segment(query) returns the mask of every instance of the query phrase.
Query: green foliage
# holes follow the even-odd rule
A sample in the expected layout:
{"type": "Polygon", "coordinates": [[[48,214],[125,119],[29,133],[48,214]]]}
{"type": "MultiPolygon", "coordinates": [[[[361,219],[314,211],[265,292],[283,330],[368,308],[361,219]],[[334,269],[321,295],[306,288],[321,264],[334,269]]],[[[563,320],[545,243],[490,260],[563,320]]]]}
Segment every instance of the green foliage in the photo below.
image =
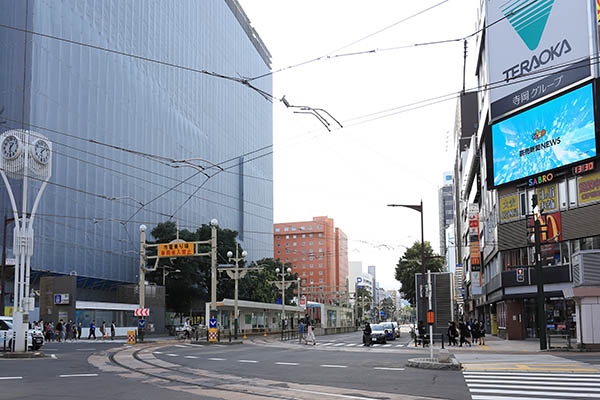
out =
{"type": "MultiPolygon", "coordinates": [[[[415,305],[416,298],[415,281],[415,274],[423,272],[420,262],[421,258],[421,242],[417,241],[409,248],[405,252],[399,260],[395,272],[395,277],[402,285],[402,292],[404,293],[405,299],[409,301],[411,305],[415,305]]],[[[425,242],[424,254],[425,256],[425,271],[430,270],[433,272],[441,272],[443,268],[443,260],[435,254],[429,242],[425,242]]]]}
{"type": "Polygon", "coordinates": [[[390,318],[394,316],[396,310],[396,306],[391,298],[385,298],[381,303],[381,310],[383,310],[386,318],[390,318]]]}
{"type": "MultiPolygon", "coordinates": [[[[281,292],[276,285],[270,282],[276,281],[280,281],[281,277],[276,274],[275,269],[279,268],[282,272],[292,265],[290,264],[283,264],[279,259],[275,260],[271,258],[265,258],[251,264],[252,267],[259,266],[264,268],[258,271],[250,271],[246,276],[239,284],[239,298],[242,299],[267,303],[275,303],[276,300],[281,298],[281,292]]],[[[292,284],[286,291],[285,296],[286,304],[291,304],[292,298],[297,294],[297,284],[292,284]]],[[[293,274],[284,276],[286,281],[293,280],[297,280],[298,275],[294,272],[293,274]]]]}

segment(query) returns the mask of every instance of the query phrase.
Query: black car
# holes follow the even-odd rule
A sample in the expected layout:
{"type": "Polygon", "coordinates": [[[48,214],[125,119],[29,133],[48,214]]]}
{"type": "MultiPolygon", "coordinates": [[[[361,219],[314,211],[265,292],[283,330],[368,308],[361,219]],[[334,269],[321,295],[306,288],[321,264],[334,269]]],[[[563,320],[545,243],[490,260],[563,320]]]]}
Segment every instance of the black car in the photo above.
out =
{"type": "Polygon", "coordinates": [[[385,344],[387,343],[386,332],[382,324],[371,324],[371,342],[374,343],[378,343],[385,344]]]}

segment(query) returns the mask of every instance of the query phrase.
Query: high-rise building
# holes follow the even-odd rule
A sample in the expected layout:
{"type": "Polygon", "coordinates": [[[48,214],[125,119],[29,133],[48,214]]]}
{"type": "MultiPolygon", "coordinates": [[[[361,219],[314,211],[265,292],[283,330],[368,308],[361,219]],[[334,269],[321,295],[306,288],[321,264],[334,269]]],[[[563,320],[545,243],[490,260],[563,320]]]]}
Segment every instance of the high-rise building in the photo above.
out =
{"type": "Polygon", "coordinates": [[[374,290],[373,297],[373,305],[377,305],[379,301],[379,297],[376,289],[377,287],[377,283],[376,266],[372,265],[368,266],[368,272],[373,278],[373,286],[374,290]]]}
{"type": "Polygon", "coordinates": [[[356,291],[360,288],[365,288],[373,298],[373,277],[368,273],[364,273],[362,266],[362,262],[358,261],[351,261],[347,264],[349,265],[348,274],[348,285],[351,299],[355,298],[356,291]]]}
{"type": "Polygon", "coordinates": [[[334,225],[334,220],[325,216],[315,217],[310,221],[278,223],[274,225],[274,258],[292,264],[292,270],[300,276],[302,286],[307,293],[309,299],[322,300],[329,302],[335,302],[348,296],[348,263],[347,238],[343,231],[334,225]]]}
{"type": "MultiPolygon", "coordinates": [[[[40,202],[34,228],[35,246],[32,261],[32,286],[38,285],[40,274],[64,274],[76,277],[81,301],[98,299],[92,290],[102,288],[102,299],[113,299],[105,293],[139,278],[139,224],[147,224],[149,232],[157,223],[175,219],[182,229],[194,230],[216,217],[221,227],[235,230],[252,260],[271,255],[272,238],[260,234],[273,228],[272,154],[255,150],[272,146],[272,104],[256,91],[232,81],[184,69],[190,67],[235,77],[260,75],[270,72],[270,54],[236,0],[202,2],[149,0],[141,2],[70,0],[62,2],[7,0],[0,3],[0,52],[5,55],[0,61],[0,109],[4,109],[0,130],[27,129],[46,135],[53,144],[52,177],[40,202]],[[168,160],[189,160],[194,169],[168,160]]],[[[272,78],[266,77],[253,83],[266,92],[272,92],[272,78]]],[[[5,187],[1,189],[0,202],[4,210],[12,209],[5,187]]],[[[9,227],[6,246],[10,256],[13,238],[9,227]]],[[[30,191],[37,191],[40,182],[30,182],[30,191]]]]}
{"type": "Polygon", "coordinates": [[[439,211],[439,226],[440,248],[440,255],[445,257],[447,248],[446,239],[446,230],[454,222],[454,194],[453,177],[452,172],[445,172],[443,178],[443,185],[438,189],[439,211]]]}

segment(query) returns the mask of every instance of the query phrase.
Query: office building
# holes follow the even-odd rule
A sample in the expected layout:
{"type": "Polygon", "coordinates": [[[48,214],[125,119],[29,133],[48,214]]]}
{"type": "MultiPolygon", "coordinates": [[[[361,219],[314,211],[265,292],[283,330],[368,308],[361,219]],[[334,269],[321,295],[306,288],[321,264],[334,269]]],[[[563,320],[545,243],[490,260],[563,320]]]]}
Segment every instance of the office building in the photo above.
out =
{"type": "MultiPolygon", "coordinates": [[[[149,0],[141,2],[69,0],[63,2],[6,0],[0,6],[0,50],[5,56],[0,59],[0,106],[3,110],[1,130],[28,129],[47,136],[53,145],[52,177],[42,197],[35,223],[35,250],[32,260],[32,287],[38,289],[41,275],[62,275],[75,277],[77,301],[117,302],[119,297],[135,300],[135,296],[117,296],[118,286],[139,280],[139,225],[146,224],[149,231],[160,222],[175,219],[182,229],[194,230],[216,217],[221,227],[237,231],[250,260],[271,256],[272,238],[261,233],[271,231],[273,225],[272,156],[267,152],[252,152],[272,145],[272,104],[256,91],[236,82],[176,67],[190,67],[235,77],[260,75],[270,71],[270,54],[236,0],[202,2],[149,0]],[[162,65],[151,60],[167,62],[175,66],[162,65]],[[171,162],[172,158],[190,163],[171,162]],[[150,59],[144,61],[129,54],[150,59]]],[[[263,91],[272,92],[272,79],[268,77],[254,83],[263,91]]],[[[12,209],[5,189],[0,190],[0,202],[5,211],[12,209]]],[[[6,249],[12,250],[12,225],[8,224],[6,249]]],[[[37,192],[40,182],[30,182],[30,192],[37,192]]],[[[38,316],[47,321],[56,314],[38,316]]]]}
{"type": "Polygon", "coordinates": [[[293,272],[298,273],[301,279],[301,284],[310,300],[321,301],[332,303],[340,303],[348,299],[348,263],[347,240],[346,236],[342,230],[334,225],[334,220],[325,216],[318,216],[309,221],[277,223],[274,226],[274,258],[292,264],[293,272]]]}
{"type": "Polygon", "coordinates": [[[454,221],[454,194],[453,177],[452,172],[445,172],[443,178],[443,185],[438,190],[439,212],[439,226],[440,248],[440,256],[446,256],[447,247],[446,238],[446,232],[448,228],[454,221]]]}

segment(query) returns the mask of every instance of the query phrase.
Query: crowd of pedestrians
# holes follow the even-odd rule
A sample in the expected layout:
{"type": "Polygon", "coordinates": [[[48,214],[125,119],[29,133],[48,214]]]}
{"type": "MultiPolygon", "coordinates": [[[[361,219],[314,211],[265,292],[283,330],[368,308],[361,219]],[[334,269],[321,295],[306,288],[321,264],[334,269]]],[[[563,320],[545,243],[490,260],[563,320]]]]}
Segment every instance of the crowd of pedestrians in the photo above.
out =
{"type": "MultiPolygon", "coordinates": [[[[55,323],[51,321],[47,322],[43,321],[44,320],[33,322],[30,327],[31,328],[41,330],[44,336],[44,340],[47,342],[62,342],[80,340],[83,329],[82,322],[74,323],[71,319],[66,322],[61,318],[59,321],[55,323]]],[[[97,339],[96,334],[96,322],[94,319],[89,326],[89,333],[87,339],[97,339]]],[[[114,341],[116,334],[116,326],[115,321],[112,321],[110,328],[110,339],[114,341]]],[[[102,339],[108,338],[105,321],[103,321],[101,325],[100,331],[102,339]]]]}
{"type": "Polygon", "coordinates": [[[458,327],[454,321],[450,321],[448,324],[447,336],[448,336],[449,345],[452,345],[462,347],[464,343],[472,347],[472,343],[474,344],[485,345],[485,325],[483,321],[469,319],[468,321],[459,320],[458,327]]]}
{"type": "Polygon", "coordinates": [[[312,345],[316,345],[316,338],[314,332],[313,324],[309,316],[307,314],[304,319],[301,319],[298,328],[299,343],[303,342],[306,344],[311,343],[312,345]]]}

